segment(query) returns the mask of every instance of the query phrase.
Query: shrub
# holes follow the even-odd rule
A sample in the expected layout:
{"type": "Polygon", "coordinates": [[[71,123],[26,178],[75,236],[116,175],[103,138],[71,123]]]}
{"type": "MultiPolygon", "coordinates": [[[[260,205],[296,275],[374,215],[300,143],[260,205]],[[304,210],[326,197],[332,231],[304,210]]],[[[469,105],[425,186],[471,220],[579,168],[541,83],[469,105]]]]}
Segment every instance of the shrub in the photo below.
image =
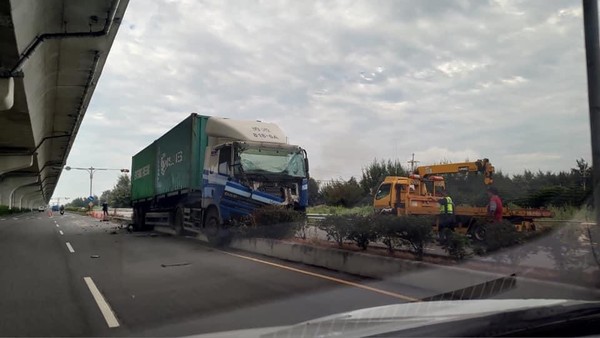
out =
{"type": "Polygon", "coordinates": [[[353,224],[354,221],[352,217],[335,215],[331,215],[326,217],[318,226],[318,228],[326,232],[327,238],[329,240],[333,240],[337,243],[339,247],[342,247],[344,239],[347,239],[350,234],[352,230],[353,224]]]}
{"type": "Polygon", "coordinates": [[[507,220],[501,221],[503,222],[487,224],[485,227],[485,233],[483,241],[477,244],[474,250],[475,253],[480,254],[492,252],[496,251],[502,248],[513,246],[522,242],[526,234],[518,232],[513,224],[507,220]]]}
{"type": "Polygon", "coordinates": [[[241,218],[235,221],[235,232],[245,237],[255,237],[280,239],[293,237],[304,222],[305,218],[304,214],[291,209],[275,206],[269,206],[257,209],[248,217],[241,218]]]}
{"type": "Polygon", "coordinates": [[[433,218],[425,216],[406,216],[397,218],[404,223],[402,227],[402,231],[396,232],[396,236],[403,242],[407,244],[417,256],[418,259],[422,259],[425,245],[433,241],[433,235],[432,230],[433,218]]]}
{"type": "Polygon", "coordinates": [[[385,214],[381,214],[374,217],[374,222],[375,230],[382,241],[386,246],[389,252],[393,254],[394,247],[399,244],[396,238],[395,232],[398,224],[398,216],[394,215],[385,214]]]}
{"type": "Polygon", "coordinates": [[[376,229],[373,224],[373,216],[353,216],[352,219],[351,228],[347,238],[355,242],[357,246],[364,250],[366,250],[370,242],[377,240],[378,236],[376,229]]]}
{"type": "Polygon", "coordinates": [[[418,259],[422,259],[424,251],[424,247],[429,243],[433,241],[432,227],[433,221],[433,217],[423,216],[404,216],[400,217],[393,215],[379,215],[375,218],[376,228],[380,237],[386,245],[389,251],[393,251],[394,247],[398,245],[405,245],[416,254],[418,259]]]}
{"type": "Polygon", "coordinates": [[[29,211],[29,209],[25,209],[15,208],[9,209],[8,206],[0,206],[0,215],[4,215],[15,214],[29,211]]]}
{"type": "Polygon", "coordinates": [[[468,256],[467,248],[470,246],[469,240],[464,236],[451,231],[450,229],[444,229],[445,234],[444,235],[445,240],[442,243],[442,248],[447,252],[449,256],[457,260],[461,260],[468,256]]]}

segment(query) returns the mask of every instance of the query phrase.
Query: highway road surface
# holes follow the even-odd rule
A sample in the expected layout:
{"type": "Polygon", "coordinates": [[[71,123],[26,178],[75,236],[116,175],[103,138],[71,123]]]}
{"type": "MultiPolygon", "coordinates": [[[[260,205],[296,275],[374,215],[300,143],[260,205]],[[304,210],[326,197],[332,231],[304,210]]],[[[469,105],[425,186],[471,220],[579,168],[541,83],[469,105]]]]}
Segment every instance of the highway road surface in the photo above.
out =
{"type": "MultiPolygon", "coordinates": [[[[36,212],[0,218],[0,335],[8,336],[180,336],[248,328],[289,325],[327,315],[361,308],[412,301],[491,280],[489,276],[462,272],[442,278],[435,270],[390,277],[385,280],[373,280],[237,251],[213,249],[195,239],[148,232],[132,233],[89,217],[68,213],[63,216],[36,212]]],[[[501,298],[539,297],[589,299],[590,291],[575,288],[567,290],[555,285],[534,285],[529,282],[519,282],[518,287],[494,296],[501,298]]]]}

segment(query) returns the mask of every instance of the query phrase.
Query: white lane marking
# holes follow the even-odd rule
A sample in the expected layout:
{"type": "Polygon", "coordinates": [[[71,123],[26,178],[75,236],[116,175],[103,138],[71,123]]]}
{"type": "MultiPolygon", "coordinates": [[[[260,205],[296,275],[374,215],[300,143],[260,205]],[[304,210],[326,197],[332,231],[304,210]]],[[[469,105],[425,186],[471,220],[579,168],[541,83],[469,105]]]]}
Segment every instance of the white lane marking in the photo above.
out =
{"type": "Polygon", "coordinates": [[[59,230],[60,235],[64,235],[63,231],[61,230],[59,230]]]}
{"type": "Polygon", "coordinates": [[[59,224],[56,224],[56,227],[59,227],[59,224]]]}
{"type": "Polygon", "coordinates": [[[68,249],[71,253],[74,253],[75,252],[73,248],[69,242],[66,242],[66,245],[68,249]]]}
{"type": "Polygon", "coordinates": [[[13,220],[18,220],[18,218],[14,217],[13,216],[13,220]]]}
{"type": "Polygon", "coordinates": [[[109,328],[119,327],[120,325],[112,309],[96,286],[91,277],[84,277],[84,281],[85,281],[92,295],[104,317],[107,324],[109,328]]]}
{"type": "Polygon", "coordinates": [[[5,221],[7,219],[4,218],[2,219],[0,219],[0,221],[5,221]]]}

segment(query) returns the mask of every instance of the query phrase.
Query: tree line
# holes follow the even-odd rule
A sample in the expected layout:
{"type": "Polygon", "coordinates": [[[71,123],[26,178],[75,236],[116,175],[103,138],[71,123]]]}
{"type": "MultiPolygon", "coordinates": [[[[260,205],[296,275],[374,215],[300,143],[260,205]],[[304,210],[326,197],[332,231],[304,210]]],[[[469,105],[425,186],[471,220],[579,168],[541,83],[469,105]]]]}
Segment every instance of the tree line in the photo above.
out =
{"type": "MultiPolygon", "coordinates": [[[[574,167],[569,170],[557,172],[524,170],[523,173],[509,175],[499,171],[494,174],[494,185],[498,190],[505,203],[525,208],[560,207],[572,206],[577,207],[592,205],[592,167],[583,159],[577,159],[574,167]]],[[[348,180],[336,179],[320,183],[312,178],[309,181],[309,203],[314,206],[323,204],[347,207],[370,205],[374,194],[386,176],[406,176],[411,172],[398,161],[384,160],[374,160],[362,169],[361,178],[352,177],[348,180]]],[[[446,189],[456,204],[479,206],[487,204],[486,187],[483,180],[483,176],[476,173],[462,174],[461,173],[441,175],[446,178],[446,189]]]]}

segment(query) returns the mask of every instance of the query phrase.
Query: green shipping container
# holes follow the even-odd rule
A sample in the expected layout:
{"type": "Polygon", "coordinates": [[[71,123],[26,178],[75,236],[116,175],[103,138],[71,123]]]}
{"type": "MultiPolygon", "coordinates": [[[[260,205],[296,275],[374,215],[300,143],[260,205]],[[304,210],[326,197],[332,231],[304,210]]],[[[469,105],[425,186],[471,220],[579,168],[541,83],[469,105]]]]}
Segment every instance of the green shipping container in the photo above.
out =
{"type": "Polygon", "coordinates": [[[184,189],[193,190],[201,190],[203,180],[202,180],[204,156],[208,142],[208,138],[205,132],[206,123],[209,117],[192,114],[164,135],[154,142],[156,151],[155,154],[156,167],[155,182],[155,195],[159,195],[177,191],[184,189]]]}
{"type": "Polygon", "coordinates": [[[153,197],[155,193],[155,180],[156,154],[155,143],[152,143],[133,157],[132,158],[132,168],[131,172],[132,177],[131,194],[133,201],[153,197]]]}

